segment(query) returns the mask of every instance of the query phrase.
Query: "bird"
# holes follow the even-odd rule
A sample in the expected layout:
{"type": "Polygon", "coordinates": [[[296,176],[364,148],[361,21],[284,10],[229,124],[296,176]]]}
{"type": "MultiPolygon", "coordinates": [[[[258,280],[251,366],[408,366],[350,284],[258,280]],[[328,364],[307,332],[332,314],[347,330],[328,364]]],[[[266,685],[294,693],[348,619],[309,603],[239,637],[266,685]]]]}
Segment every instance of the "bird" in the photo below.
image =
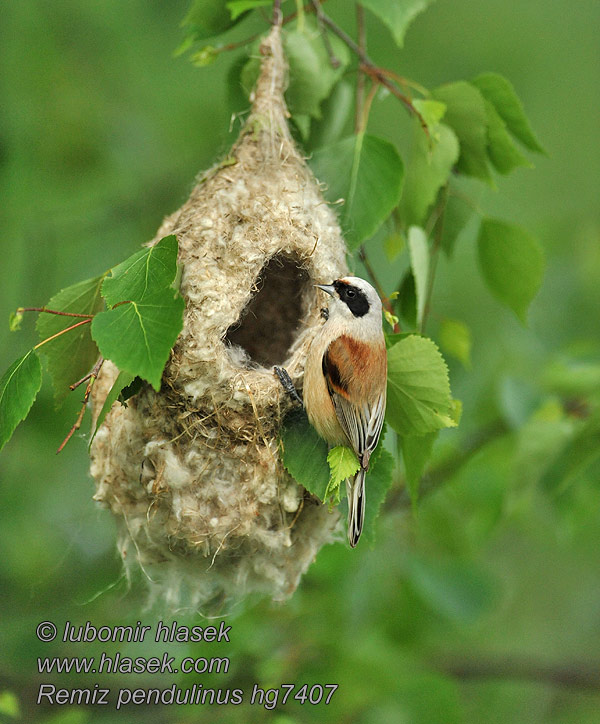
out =
{"type": "Polygon", "coordinates": [[[387,356],[382,324],[382,303],[376,291],[365,279],[347,275],[328,284],[314,285],[331,297],[326,313],[321,315],[326,319],[310,344],[305,367],[303,389],[304,404],[309,421],[320,436],[333,446],[342,445],[352,447],[361,466],[355,476],[346,480],[348,503],[348,542],[353,549],[357,544],[363,528],[365,509],[365,477],[369,467],[370,458],[378,443],[383,424],[386,406],[387,356]]]}

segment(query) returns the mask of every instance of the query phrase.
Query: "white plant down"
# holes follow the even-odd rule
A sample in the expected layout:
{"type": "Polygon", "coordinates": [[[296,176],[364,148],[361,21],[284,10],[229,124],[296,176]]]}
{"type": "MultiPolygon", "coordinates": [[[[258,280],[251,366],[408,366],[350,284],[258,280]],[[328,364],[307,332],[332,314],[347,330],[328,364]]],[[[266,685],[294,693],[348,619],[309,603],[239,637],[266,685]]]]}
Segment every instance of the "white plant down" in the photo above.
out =
{"type": "MultiPolygon", "coordinates": [[[[153,243],[171,232],[177,236],[182,270],[181,291],[186,303],[183,329],[164,372],[160,394],[146,387],[125,406],[115,403],[93,442],[91,472],[97,483],[95,499],[110,509],[118,521],[118,546],[129,574],[139,566],[147,576],[152,600],[161,600],[170,608],[191,607],[207,615],[224,614],[251,592],[282,600],[290,596],[322,545],[338,536],[339,515],[308,494],[283,468],[277,447],[280,424],[291,403],[272,370],[272,364],[284,365],[296,383],[301,384],[308,347],[322,320],[314,283],[328,283],[346,273],[346,249],[334,212],[324,201],[319,187],[294,144],[285,121],[288,115],[283,97],[286,70],[277,26],[261,44],[262,67],[247,121],[225,161],[203,174],[187,202],[163,222],[153,243]],[[247,306],[260,298],[262,306],[247,306]]],[[[118,370],[106,362],[93,392],[94,417],[98,414],[118,370]]]]}

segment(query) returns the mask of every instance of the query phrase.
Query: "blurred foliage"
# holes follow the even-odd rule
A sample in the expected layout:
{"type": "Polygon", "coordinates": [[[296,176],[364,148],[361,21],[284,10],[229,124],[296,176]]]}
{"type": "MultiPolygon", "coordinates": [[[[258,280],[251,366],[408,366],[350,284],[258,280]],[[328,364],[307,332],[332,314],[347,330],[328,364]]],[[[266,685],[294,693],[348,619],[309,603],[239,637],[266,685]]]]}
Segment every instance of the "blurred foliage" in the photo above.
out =
{"type": "MultiPolygon", "coordinates": [[[[340,685],[329,706],[290,704],[270,715],[277,723],[340,722],[595,724],[600,706],[600,458],[600,291],[598,101],[597,31],[600,9],[595,0],[577,2],[439,0],[414,21],[399,52],[391,35],[368,14],[369,52],[375,60],[433,88],[487,71],[502,73],[512,82],[549,157],[536,156],[534,171],[519,167],[509,178],[495,177],[500,193],[464,179],[460,186],[492,215],[522,225],[542,241],[548,265],[544,283],[530,310],[528,329],[492,299],[477,272],[477,224],[471,220],[455,239],[452,262],[439,258],[429,331],[438,340],[444,320],[460,320],[469,331],[471,368],[449,359],[452,390],[465,407],[459,429],[441,431],[421,485],[421,500],[416,516],[403,503],[404,492],[397,488],[385,504],[374,548],[324,548],[292,599],[283,606],[262,601],[236,612],[230,644],[41,644],[34,631],[41,620],[102,625],[155,624],[163,612],[142,613],[143,583],[123,581],[110,514],[93,507],[85,438],[76,439],[58,459],[53,454],[74,419],[80,400],[74,397],[56,416],[50,384],[42,388],[33,412],[0,455],[0,607],[0,720],[73,724],[130,722],[264,721],[262,707],[131,707],[116,713],[112,707],[74,709],[34,705],[40,681],[52,681],[58,686],[170,686],[174,677],[37,675],[36,656],[98,655],[103,650],[130,655],[229,656],[229,674],[175,676],[182,689],[196,683],[215,688],[279,687],[282,683],[340,685]]],[[[0,174],[4,259],[0,289],[0,370],[37,342],[33,321],[25,317],[20,333],[9,336],[8,317],[20,304],[43,305],[57,290],[99,273],[153,235],[162,217],[186,198],[195,175],[232,144],[246,103],[228,68],[237,51],[204,70],[173,54],[182,41],[181,24],[188,2],[77,3],[25,0],[5,6],[0,31],[0,174]]],[[[408,158],[412,124],[388,98],[373,106],[369,131],[392,141],[408,158]]],[[[383,228],[370,259],[387,288],[404,272],[384,252],[402,248],[402,238],[390,243],[383,228]]],[[[265,27],[259,16],[250,15],[230,29],[232,43],[248,37],[265,27]]],[[[344,1],[329,0],[326,11],[334,18],[344,18],[344,1]]],[[[199,623],[192,611],[176,614],[179,623],[199,623]]]]}

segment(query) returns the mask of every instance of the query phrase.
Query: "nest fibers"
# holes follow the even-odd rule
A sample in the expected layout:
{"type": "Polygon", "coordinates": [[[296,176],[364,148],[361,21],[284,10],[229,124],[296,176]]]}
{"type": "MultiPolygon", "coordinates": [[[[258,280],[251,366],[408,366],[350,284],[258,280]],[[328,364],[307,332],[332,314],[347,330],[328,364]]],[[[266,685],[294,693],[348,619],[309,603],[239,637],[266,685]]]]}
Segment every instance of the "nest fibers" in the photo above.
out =
{"type": "MultiPolygon", "coordinates": [[[[345,273],[345,246],[334,214],[324,201],[318,186],[294,144],[286,123],[287,111],[283,98],[286,68],[277,26],[261,44],[262,66],[249,117],[227,159],[204,174],[186,203],[164,221],[153,243],[167,234],[176,233],[183,270],[181,292],[186,302],[184,325],[164,374],[160,394],[147,387],[124,406],[115,403],[93,442],[91,472],[98,484],[95,499],[110,508],[118,521],[118,545],[128,572],[139,564],[150,582],[153,598],[163,598],[169,607],[192,606],[209,615],[222,613],[251,592],[266,594],[279,601],[291,595],[321,546],[332,539],[339,517],[309,495],[283,469],[278,452],[278,433],[282,418],[290,404],[271,366],[284,365],[295,380],[300,382],[309,345],[321,321],[314,283],[327,283],[345,273]]],[[[97,413],[118,371],[107,361],[94,389],[94,417],[97,413]]]]}

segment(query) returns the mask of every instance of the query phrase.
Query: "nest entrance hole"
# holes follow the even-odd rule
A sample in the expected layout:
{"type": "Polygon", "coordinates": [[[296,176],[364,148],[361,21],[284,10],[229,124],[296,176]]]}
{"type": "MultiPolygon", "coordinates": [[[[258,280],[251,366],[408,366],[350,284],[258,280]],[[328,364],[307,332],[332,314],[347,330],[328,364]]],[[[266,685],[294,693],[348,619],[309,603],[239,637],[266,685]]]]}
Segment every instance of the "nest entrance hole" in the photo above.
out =
{"type": "Polygon", "coordinates": [[[308,273],[302,268],[297,260],[287,255],[277,254],[270,259],[261,270],[255,283],[256,291],[242,312],[237,322],[228,329],[225,338],[229,344],[242,347],[254,363],[267,367],[284,362],[306,312],[305,306],[306,292],[310,287],[308,273]]]}

